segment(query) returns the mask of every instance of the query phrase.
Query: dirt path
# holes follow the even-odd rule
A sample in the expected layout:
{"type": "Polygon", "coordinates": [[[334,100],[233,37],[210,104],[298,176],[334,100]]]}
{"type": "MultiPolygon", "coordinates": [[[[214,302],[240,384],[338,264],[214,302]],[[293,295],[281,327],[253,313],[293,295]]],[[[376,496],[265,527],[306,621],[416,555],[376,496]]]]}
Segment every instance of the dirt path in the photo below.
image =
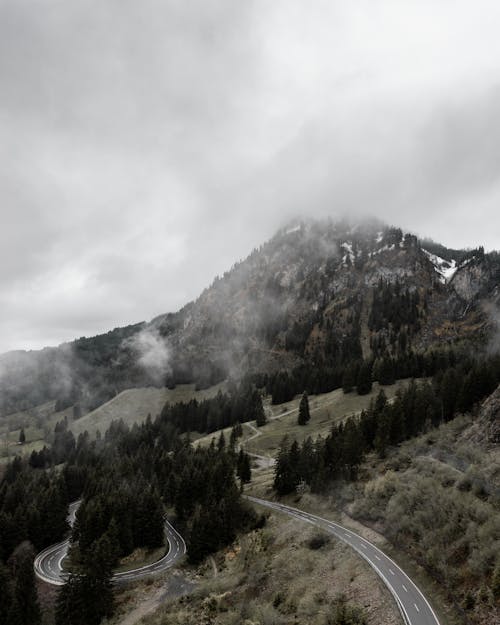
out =
{"type": "Polygon", "coordinates": [[[186,579],[181,573],[177,572],[169,576],[164,585],[156,590],[153,595],[143,601],[120,619],[115,625],[134,625],[139,622],[142,618],[156,611],[164,602],[190,593],[194,588],[196,584],[186,579]]]}

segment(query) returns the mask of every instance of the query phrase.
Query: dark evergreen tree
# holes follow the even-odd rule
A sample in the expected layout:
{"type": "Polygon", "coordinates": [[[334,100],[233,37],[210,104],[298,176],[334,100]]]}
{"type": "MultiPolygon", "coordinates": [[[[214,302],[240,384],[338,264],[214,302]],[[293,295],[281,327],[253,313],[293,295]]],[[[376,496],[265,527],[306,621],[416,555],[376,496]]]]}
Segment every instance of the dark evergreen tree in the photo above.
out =
{"type": "Polygon", "coordinates": [[[243,430],[241,424],[242,423],[237,422],[232,426],[229,445],[232,450],[234,450],[236,443],[236,442],[243,434],[243,430]]]}
{"type": "Polygon", "coordinates": [[[344,370],[342,380],[342,384],[343,392],[347,394],[351,392],[356,385],[358,368],[360,367],[355,363],[350,363],[344,370]]]}
{"type": "Polygon", "coordinates": [[[34,557],[34,550],[32,545],[27,542],[22,542],[15,550],[9,560],[9,563],[13,580],[12,600],[7,618],[7,623],[14,625],[37,625],[41,622],[41,618],[37,595],[33,565],[34,557]]]}
{"type": "Polygon", "coordinates": [[[254,411],[256,426],[260,427],[266,424],[267,421],[260,394],[256,390],[255,394],[254,405],[254,411]]]}
{"type": "Polygon", "coordinates": [[[242,485],[251,481],[251,467],[249,454],[245,453],[243,449],[240,449],[237,462],[237,475],[242,485]]]}
{"type": "Polygon", "coordinates": [[[384,409],[378,414],[377,421],[377,428],[374,443],[374,447],[380,458],[384,458],[386,453],[386,449],[390,442],[391,438],[391,416],[388,410],[384,409]]]}
{"type": "Polygon", "coordinates": [[[379,384],[384,385],[391,385],[395,383],[396,378],[393,359],[386,355],[381,359],[379,364],[378,371],[378,378],[379,384]]]}
{"type": "Polygon", "coordinates": [[[217,445],[217,449],[220,451],[222,451],[225,447],[226,444],[225,439],[224,433],[222,430],[221,432],[218,439],[217,445]]]}
{"type": "Polygon", "coordinates": [[[371,391],[372,387],[372,367],[371,363],[367,362],[363,362],[359,369],[356,385],[357,385],[357,391],[359,395],[363,395],[367,394],[371,391]]]}
{"type": "Polygon", "coordinates": [[[306,425],[310,419],[310,414],[308,396],[306,391],[304,391],[299,405],[298,420],[298,425],[306,425]]]}
{"type": "Polygon", "coordinates": [[[26,441],[26,437],[25,433],[24,428],[21,428],[19,436],[19,442],[20,444],[24,444],[26,441]]]}
{"type": "Polygon", "coordinates": [[[9,612],[12,600],[12,593],[10,573],[8,567],[0,560],[0,614],[5,615],[9,614],[9,612]]]}
{"type": "Polygon", "coordinates": [[[70,574],[68,580],[60,589],[57,596],[55,611],[55,621],[56,625],[87,625],[86,620],[86,607],[85,603],[86,599],[84,591],[84,579],[82,575],[78,574],[70,574]]]}
{"type": "Polygon", "coordinates": [[[114,611],[114,599],[111,581],[113,567],[116,563],[116,546],[110,536],[106,533],[93,543],[82,564],[82,572],[77,574],[71,574],[62,588],[58,597],[56,608],[56,625],[99,625],[103,618],[110,618],[114,611]]]}
{"type": "Polygon", "coordinates": [[[289,460],[289,450],[287,437],[282,440],[275,464],[273,488],[279,495],[283,495],[293,491],[294,486],[290,477],[291,471],[289,460]]]}

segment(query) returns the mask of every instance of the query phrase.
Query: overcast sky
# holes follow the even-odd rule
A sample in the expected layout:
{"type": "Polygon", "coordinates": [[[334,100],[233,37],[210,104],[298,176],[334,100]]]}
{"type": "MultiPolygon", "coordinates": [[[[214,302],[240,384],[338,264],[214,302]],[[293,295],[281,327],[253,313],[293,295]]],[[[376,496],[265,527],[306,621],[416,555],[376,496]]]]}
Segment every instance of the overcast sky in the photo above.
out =
{"type": "Polygon", "coordinates": [[[40,347],[80,336],[93,334],[179,308],[291,217],[333,215],[346,212],[372,215],[453,246],[500,247],[500,3],[496,0],[271,0],[0,0],[0,350],[40,347]]]}

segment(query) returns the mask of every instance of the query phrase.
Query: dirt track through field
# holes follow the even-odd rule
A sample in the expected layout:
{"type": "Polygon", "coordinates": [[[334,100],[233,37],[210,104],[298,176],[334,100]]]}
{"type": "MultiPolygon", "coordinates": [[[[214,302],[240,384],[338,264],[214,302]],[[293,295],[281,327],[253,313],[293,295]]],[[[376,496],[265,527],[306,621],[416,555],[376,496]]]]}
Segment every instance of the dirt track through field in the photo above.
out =
{"type": "Polygon", "coordinates": [[[169,600],[177,598],[190,593],[194,589],[195,584],[189,581],[180,572],[174,572],[166,581],[164,586],[156,590],[154,595],[143,601],[117,622],[117,625],[135,625],[144,617],[155,612],[162,604],[169,600]]]}

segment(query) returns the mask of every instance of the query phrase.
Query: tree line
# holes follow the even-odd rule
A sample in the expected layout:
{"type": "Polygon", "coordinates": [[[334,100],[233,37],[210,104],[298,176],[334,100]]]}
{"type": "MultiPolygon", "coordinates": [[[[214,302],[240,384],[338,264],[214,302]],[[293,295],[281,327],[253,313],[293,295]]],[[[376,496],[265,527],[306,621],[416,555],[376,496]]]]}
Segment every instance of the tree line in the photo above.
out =
{"type": "Polygon", "coordinates": [[[274,487],[279,496],[296,491],[302,483],[318,493],[331,481],[341,478],[348,480],[356,479],[359,467],[366,453],[374,450],[383,458],[389,445],[396,445],[430,428],[452,419],[456,413],[470,411],[475,404],[493,392],[500,380],[500,358],[493,357],[477,361],[468,369],[468,363],[457,363],[436,375],[433,380],[420,383],[411,381],[407,388],[397,392],[393,402],[388,402],[382,388],[367,410],[363,410],[358,418],[350,417],[345,423],[335,424],[326,438],[318,438],[315,442],[308,438],[301,444],[286,439],[282,442],[275,466],[274,487]]]}
{"type": "Polygon", "coordinates": [[[176,526],[186,538],[189,562],[196,563],[212,552],[233,541],[238,531],[255,527],[260,521],[258,516],[242,501],[237,476],[243,481],[250,479],[246,471],[249,467],[248,457],[220,438],[217,444],[213,443],[207,447],[193,447],[188,440],[180,438],[177,431],[160,417],[130,428],[113,426],[113,436],[106,434],[102,442],[105,453],[99,453],[90,468],[72,535],[73,550],[78,570],[72,573],[59,595],[56,614],[56,624],[97,625],[103,617],[109,617],[113,610],[112,571],[119,559],[137,547],[155,548],[163,545],[163,515],[165,507],[174,510],[176,526]]]}
{"type": "Polygon", "coordinates": [[[236,449],[236,442],[241,433],[241,424],[235,423],[228,443],[222,435],[216,444],[194,448],[165,415],[130,428],[120,421],[113,423],[105,434],[92,441],[85,432],[75,441],[64,420],[56,425],[53,446],[24,459],[17,457],[7,465],[0,483],[0,581],[3,587],[2,600],[7,625],[36,625],[39,621],[39,611],[32,572],[33,554],[49,545],[61,541],[68,529],[67,519],[68,502],[82,498],[71,536],[72,571],[57,600],[56,623],[68,625],[95,625],[113,612],[112,572],[119,559],[140,546],[150,550],[164,545],[164,509],[173,510],[176,525],[186,538],[189,562],[194,563],[233,540],[238,532],[255,526],[263,521],[241,499],[240,485],[251,479],[249,455],[236,449]],[[17,599],[21,586],[30,602],[21,608],[17,599]]]}
{"type": "Polygon", "coordinates": [[[249,384],[242,384],[238,387],[233,386],[229,393],[218,393],[216,397],[199,401],[195,399],[185,402],[173,404],[167,403],[162,410],[161,419],[171,424],[181,432],[189,432],[210,433],[240,423],[251,421],[255,421],[257,426],[265,425],[266,421],[261,395],[255,387],[249,384]]]}
{"type": "Polygon", "coordinates": [[[264,392],[270,394],[274,405],[289,401],[305,390],[311,395],[329,392],[341,388],[347,393],[355,391],[362,395],[370,392],[372,382],[377,381],[382,385],[389,385],[394,383],[396,379],[431,377],[442,374],[446,369],[458,367],[464,369],[469,369],[477,365],[477,360],[466,347],[442,347],[420,352],[409,350],[392,355],[385,349],[380,356],[366,360],[360,359],[351,360],[341,367],[323,366],[319,363],[313,367],[303,364],[291,370],[282,370],[267,374],[257,374],[249,378],[264,392]]]}

